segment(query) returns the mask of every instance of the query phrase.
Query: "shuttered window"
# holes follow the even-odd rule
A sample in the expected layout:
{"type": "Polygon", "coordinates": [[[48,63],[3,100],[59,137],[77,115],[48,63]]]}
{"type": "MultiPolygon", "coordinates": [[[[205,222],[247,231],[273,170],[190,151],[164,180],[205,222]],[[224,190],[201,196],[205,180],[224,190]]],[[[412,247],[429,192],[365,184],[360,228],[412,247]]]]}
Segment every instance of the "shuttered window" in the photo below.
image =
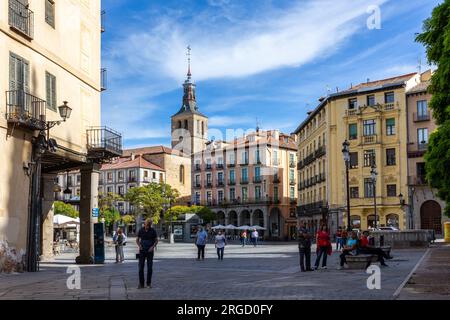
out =
{"type": "Polygon", "coordinates": [[[57,102],[56,93],[56,77],[48,72],[46,72],[46,98],[47,106],[50,110],[56,111],[56,100],[57,102]]]}
{"type": "Polygon", "coordinates": [[[45,0],[45,20],[48,24],[54,28],[55,28],[55,2],[52,0],[45,0]]]}

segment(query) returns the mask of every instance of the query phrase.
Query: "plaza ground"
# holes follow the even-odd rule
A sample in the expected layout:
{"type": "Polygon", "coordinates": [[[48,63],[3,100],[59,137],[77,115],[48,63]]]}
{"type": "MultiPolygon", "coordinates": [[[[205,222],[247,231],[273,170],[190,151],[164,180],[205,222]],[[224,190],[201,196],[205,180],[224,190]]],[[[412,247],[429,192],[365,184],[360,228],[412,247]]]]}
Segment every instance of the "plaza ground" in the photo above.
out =
{"type": "MultiPolygon", "coordinates": [[[[251,246],[242,247],[238,244],[231,244],[226,247],[224,261],[218,261],[213,244],[208,244],[206,250],[206,260],[196,261],[196,247],[192,244],[182,243],[170,244],[162,242],[158,245],[154,261],[153,289],[137,289],[138,282],[137,263],[135,259],[136,247],[133,239],[129,239],[125,251],[126,261],[121,264],[115,264],[114,248],[108,245],[106,249],[106,260],[104,265],[91,265],[81,266],[81,289],[68,289],[66,283],[69,276],[66,272],[68,266],[73,266],[76,253],[64,253],[58,256],[52,261],[41,263],[41,271],[36,273],[10,274],[0,274],[0,299],[180,299],[186,300],[195,299],[207,300],[212,299],[269,299],[274,300],[303,299],[409,299],[411,294],[410,282],[403,288],[400,295],[394,296],[420,260],[425,263],[434,256],[434,250],[442,250],[446,255],[450,253],[450,245],[431,249],[431,253],[425,249],[393,250],[394,259],[388,261],[389,267],[381,269],[381,290],[368,290],[366,283],[369,276],[364,270],[337,270],[339,252],[334,252],[328,260],[328,269],[304,273],[299,272],[299,259],[297,243],[265,243],[255,248],[251,246]]],[[[449,269],[449,259],[442,259],[436,267],[449,269]]],[[[414,293],[416,298],[424,293],[414,293]]],[[[415,275],[420,275],[420,266],[415,275]]],[[[450,299],[448,293],[443,299],[450,299]]],[[[450,278],[447,270],[446,277],[450,278]]]]}

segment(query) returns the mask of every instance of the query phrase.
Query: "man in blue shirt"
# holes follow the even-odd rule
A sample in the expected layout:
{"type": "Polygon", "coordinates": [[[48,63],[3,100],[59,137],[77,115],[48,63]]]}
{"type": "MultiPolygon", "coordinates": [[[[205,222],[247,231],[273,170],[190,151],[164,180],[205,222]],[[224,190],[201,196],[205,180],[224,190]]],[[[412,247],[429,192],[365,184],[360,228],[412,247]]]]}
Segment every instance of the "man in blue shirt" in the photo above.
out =
{"type": "Polygon", "coordinates": [[[144,288],[144,274],[145,260],[147,260],[147,287],[151,289],[152,270],[153,262],[154,250],[158,242],[156,230],[152,228],[152,220],[148,218],[145,222],[144,227],[139,230],[136,242],[139,248],[139,289],[144,288]]]}
{"type": "Polygon", "coordinates": [[[347,243],[342,250],[342,252],[340,256],[340,265],[339,270],[340,268],[341,270],[346,262],[346,258],[344,258],[348,255],[357,255],[358,243],[357,233],[354,231],[352,231],[351,236],[347,241],[347,243]]]}
{"type": "Polygon", "coordinates": [[[207,232],[200,226],[196,236],[196,245],[198,249],[198,256],[197,260],[200,260],[200,256],[202,260],[204,260],[205,252],[205,248],[207,240],[207,232]]]}

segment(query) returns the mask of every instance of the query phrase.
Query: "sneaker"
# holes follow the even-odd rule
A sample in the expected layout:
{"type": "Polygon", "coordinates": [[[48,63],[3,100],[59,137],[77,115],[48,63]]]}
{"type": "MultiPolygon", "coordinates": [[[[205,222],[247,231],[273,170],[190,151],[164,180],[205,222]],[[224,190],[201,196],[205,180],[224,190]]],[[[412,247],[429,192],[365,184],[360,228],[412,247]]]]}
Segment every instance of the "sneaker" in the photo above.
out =
{"type": "Polygon", "coordinates": [[[152,285],[151,284],[147,284],[147,288],[152,288],[152,285]]]}
{"type": "Polygon", "coordinates": [[[145,287],[142,285],[140,283],[137,289],[142,289],[145,287]]]}
{"type": "Polygon", "coordinates": [[[318,270],[318,267],[316,266],[314,266],[313,270],[318,270]]]}
{"type": "Polygon", "coordinates": [[[324,266],[320,269],[326,270],[327,268],[327,266],[324,266]]]}

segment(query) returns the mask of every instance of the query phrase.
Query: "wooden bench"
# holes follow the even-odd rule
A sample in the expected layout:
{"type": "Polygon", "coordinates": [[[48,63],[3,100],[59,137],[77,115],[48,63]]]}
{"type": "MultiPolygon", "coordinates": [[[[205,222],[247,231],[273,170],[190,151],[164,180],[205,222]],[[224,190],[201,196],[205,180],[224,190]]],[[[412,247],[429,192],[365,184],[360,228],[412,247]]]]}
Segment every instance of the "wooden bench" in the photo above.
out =
{"type": "Polygon", "coordinates": [[[349,269],[366,269],[372,262],[376,262],[378,259],[377,255],[365,254],[360,254],[354,256],[350,255],[346,256],[346,261],[349,269]]]}

